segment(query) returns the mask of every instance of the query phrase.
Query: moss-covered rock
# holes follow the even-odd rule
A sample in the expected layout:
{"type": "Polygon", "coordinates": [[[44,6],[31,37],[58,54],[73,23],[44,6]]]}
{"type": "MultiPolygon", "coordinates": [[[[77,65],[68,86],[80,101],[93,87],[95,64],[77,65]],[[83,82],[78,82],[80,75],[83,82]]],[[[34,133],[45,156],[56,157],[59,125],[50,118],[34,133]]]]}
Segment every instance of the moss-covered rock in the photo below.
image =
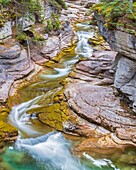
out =
{"type": "Polygon", "coordinates": [[[9,112],[9,108],[7,108],[3,106],[4,107],[0,106],[0,138],[2,139],[8,137],[8,133],[9,134],[16,131],[16,129],[12,126],[8,124],[7,119],[9,112]]]}

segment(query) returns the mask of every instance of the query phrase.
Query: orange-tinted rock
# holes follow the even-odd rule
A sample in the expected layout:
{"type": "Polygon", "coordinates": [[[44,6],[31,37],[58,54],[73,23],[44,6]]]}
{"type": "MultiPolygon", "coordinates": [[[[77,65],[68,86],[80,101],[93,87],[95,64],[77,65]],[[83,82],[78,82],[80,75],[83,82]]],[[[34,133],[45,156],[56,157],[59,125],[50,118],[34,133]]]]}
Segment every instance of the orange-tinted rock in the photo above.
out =
{"type": "MultiPolygon", "coordinates": [[[[92,138],[84,140],[81,144],[80,143],[76,149],[76,152],[87,152],[92,153],[94,152],[101,155],[101,156],[104,155],[110,155],[114,153],[118,152],[118,153],[123,151],[125,149],[125,145],[120,145],[113,141],[112,137],[110,136],[112,135],[106,135],[106,136],[99,138],[92,138]]],[[[127,144],[126,145],[127,147],[127,144]]]]}

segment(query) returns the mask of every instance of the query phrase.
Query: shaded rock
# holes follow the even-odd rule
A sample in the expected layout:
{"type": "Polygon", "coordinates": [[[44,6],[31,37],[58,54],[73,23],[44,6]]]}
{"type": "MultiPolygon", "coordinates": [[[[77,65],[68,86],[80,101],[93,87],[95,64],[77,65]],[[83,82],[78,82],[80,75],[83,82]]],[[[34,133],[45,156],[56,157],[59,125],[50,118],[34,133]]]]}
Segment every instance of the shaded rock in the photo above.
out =
{"type": "Polygon", "coordinates": [[[84,7],[86,8],[88,8],[93,7],[91,6],[99,2],[99,0],[87,0],[89,1],[85,2],[84,7]]]}
{"type": "Polygon", "coordinates": [[[115,75],[115,79],[114,84],[115,82],[115,87],[120,89],[120,88],[130,81],[136,72],[136,62],[128,58],[122,56],[119,61],[117,67],[116,73],[115,75]]]}
{"type": "Polygon", "coordinates": [[[135,105],[136,101],[136,61],[128,58],[120,54],[116,57],[119,57],[115,60],[117,60],[115,68],[116,70],[115,78],[114,83],[115,87],[121,91],[123,93],[129,98],[129,100],[133,102],[133,105],[132,106],[134,111],[136,112],[136,103],[135,105]]]}
{"type": "Polygon", "coordinates": [[[109,44],[112,50],[119,52],[119,53],[116,58],[113,66],[115,71],[116,71],[114,85],[115,83],[115,87],[125,94],[131,102],[132,103],[133,111],[135,111],[136,112],[136,70],[136,36],[127,32],[120,30],[115,29],[113,30],[109,30],[105,27],[104,26],[104,21],[102,17],[96,13],[95,14],[95,18],[97,19],[100,33],[106,40],[109,44]]]}
{"type": "Polygon", "coordinates": [[[120,53],[121,54],[128,57],[128,58],[135,59],[136,59],[136,38],[133,34],[129,34],[129,33],[118,30],[115,30],[111,31],[104,27],[104,26],[103,22],[101,22],[99,17],[98,16],[94,16],[98,19],[99,22],[98,23],[100,33],[106,40],[109,44],[112,50],[113,50],[120,53]]]}

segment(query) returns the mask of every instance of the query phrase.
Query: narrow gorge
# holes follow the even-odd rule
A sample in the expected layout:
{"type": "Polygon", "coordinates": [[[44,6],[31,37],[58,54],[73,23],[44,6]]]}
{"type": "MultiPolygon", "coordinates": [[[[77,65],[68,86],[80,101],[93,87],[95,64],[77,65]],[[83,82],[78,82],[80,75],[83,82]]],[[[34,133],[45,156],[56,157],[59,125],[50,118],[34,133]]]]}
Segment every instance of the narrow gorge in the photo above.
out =
{"type": "Polygon", "coordinates": [[[135,65],[136,49],[136,41],[135,34],[126,32],[123,30],[111,30],[105,27],[104,21],[98,10],[99,1],[93,0],[87,0],[79,1],[73,0],[59,1],[39,1],[42,5],[37,9],[41,12],[39,16],[34,10],[34,16],[28,17],[29,15],[19,18],[17,22],[9,20],[4,23],[0,29],[0,155],[0,170],[135,170],[136,162],[136,122],[135,105],[136,81],[135,77],[136,69],[135,65]],[[20,33],[14,24],[19,25],[23,23],[20,33]],[[94,12],[89,8],[95,5],[94,12]]]}

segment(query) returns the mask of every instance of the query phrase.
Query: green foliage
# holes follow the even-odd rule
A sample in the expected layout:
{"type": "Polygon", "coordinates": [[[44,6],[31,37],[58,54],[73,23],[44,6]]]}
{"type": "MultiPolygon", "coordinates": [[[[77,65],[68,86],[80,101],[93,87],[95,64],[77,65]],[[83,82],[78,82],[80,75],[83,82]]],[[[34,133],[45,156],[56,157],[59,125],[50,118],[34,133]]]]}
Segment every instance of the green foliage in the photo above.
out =
{"type": "Polygon", "coordinates": [[[12,0],[0,0],[0,4],[5,5],[3,6],[8,5],[8,3],[12,0]]]}
{"type": "Polygon", "coordinates": [[[132,28],[136,27],[135,23],[136,21],[136,2],[132,4],[133,3],[129,0],[101,0],[101,2],[100,3],[93,6],[92,9],[94,11],[103,16],[105,24],[105,26],[109,28],[109,29],[113,29],[118,26],[120,25],[120,26],[132,28]]]}
{"type": "Polygon", "coordinates": [[[67,8],[66,4],[64,0],[56,0],[57,3],[63,7],[61,8],[67,9],[67,8]]]}
{"type": "Polygon", "coordinates": [[[5,23],[6,22],[10,19],[9,18],[8,10],[4,9],[3,8],[0,12],[0,27],[3,27],[5,23]]]}
{"type": "Polygon", "coordinates": [[[19,32],[17,36],[16,37],[16,38],[20,43],[24,45],[27,41],[29,38],[24,32],[19,32]]]}
{"type": "Polygon", "coordinates": [[[61,24],[59,20],[59,16],[53,13],[52,12],[51,18],[47,20],[47,23],[46,32],[49,32],[53,30],[55,31],[59,29],[61,26],[61,24]]]}

